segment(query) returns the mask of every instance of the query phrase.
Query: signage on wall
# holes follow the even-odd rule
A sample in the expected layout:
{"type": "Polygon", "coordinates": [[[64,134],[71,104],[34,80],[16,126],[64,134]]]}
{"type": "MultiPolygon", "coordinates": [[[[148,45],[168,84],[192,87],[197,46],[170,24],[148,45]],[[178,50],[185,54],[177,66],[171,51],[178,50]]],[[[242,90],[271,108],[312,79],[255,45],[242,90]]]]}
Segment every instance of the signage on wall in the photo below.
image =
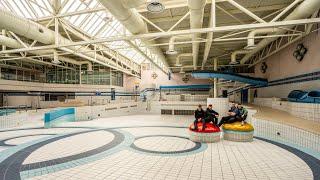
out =
{"type": "Polygon", "coordinates": [[[158,77],[157,73],[153,72],[152,74],[152,78],[155,79],[158,77]]]}

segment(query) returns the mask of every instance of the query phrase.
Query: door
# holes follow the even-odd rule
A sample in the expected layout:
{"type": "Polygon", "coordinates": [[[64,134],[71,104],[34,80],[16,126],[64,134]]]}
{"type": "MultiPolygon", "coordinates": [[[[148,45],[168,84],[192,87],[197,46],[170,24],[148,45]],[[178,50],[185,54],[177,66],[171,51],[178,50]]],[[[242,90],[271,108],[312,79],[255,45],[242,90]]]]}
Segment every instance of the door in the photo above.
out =
{"type": "Polygon", "coordinates": [[[115,92],[115,88],[111,88],[111,100],[115,100],[116,97],[115,92]]]}
{"type": "Polygon", "coordinates": [[[3,95],[4,94],[0,93],[0,107],[4,106],[3,105],[3,101],[4,97],[3,99],[3,95]]]}
{"type": "Polygon", "coordinates": [[[243,89],[245,90],[241,90],[241,101],[243,104],[247,104],[248,102],[248,89],[243,89]]]}

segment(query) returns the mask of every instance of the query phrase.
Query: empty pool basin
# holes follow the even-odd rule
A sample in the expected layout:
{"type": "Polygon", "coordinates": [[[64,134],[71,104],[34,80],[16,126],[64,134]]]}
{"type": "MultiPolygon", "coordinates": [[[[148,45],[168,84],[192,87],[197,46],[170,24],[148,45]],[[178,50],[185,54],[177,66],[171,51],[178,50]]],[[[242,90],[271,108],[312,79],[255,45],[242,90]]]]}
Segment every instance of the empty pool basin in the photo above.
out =
{"type": "Polygon", "coordinates": [[[294,90],[290,92],[288,96],[288,100],[291,102],[295,102],[310,103],[320,103],[320,91],[312,91],[308,92],[299,90],[294,90]]]}
{"type": "Polygon", "coordinates": [[[0,116],[4,116],[15,113],[17,111],[14,109],[1,109],[0,112],[0,116]]]}
{"type": "Polygon", "coordinates": [[[223,137],[225,140],[241,142],[246,142],[253,141],[253,137],[254,129],[252,125],[248,123],[241,124],[243,123],[240,122],[236,122],[232,123],[224,124],[222,127],[224,134],[223,132],[223,137]]]}
{"type": "Polygon", "coordinates": [[[200,122],[197,124],[198,128],[197,130],[194,130],[194,125],[192,124],[190,125],[189,130],[190,137],[188,138],[192,141],[197,142],[203,142],[207,143],[216,142],[220,141],[220,128],[214,124],[208,123],[207,122],[204,130],[202,130],[203,124],[200,122]]]}

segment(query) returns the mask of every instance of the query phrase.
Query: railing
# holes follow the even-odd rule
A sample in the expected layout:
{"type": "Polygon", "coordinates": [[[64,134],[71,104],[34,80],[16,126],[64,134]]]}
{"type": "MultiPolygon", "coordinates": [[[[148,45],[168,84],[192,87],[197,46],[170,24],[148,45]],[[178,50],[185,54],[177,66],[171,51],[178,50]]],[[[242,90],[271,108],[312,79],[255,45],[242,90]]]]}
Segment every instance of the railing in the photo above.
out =
{"type": "Polygon", "coordinates": [[[27,119],[27,113],[23,111],[19,112],[15,112],[15,110],[13,110],[13,111],[9,113],[7,111],[5,112],[1,112],[3,113],[0,117],[0,128],[11,128],[19,126],[23,124],[27,119]]]}

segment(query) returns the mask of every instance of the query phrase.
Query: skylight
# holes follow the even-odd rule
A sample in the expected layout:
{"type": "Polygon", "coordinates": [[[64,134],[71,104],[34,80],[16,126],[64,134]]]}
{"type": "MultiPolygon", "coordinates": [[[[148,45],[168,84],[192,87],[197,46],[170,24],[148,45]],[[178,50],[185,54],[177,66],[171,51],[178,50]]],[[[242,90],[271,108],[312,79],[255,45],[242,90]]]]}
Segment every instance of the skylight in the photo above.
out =
{"type": "MultiPolygon", "coordinates": [[[[71,24],[76,27],[82,30],[89,35],[95,38],[104,37],[116,36],[126,34],[130,34],[123,26],[120,22],[116,20],[113,16],[106,11],[103,10],[103,8],[97,0],[62,0],[61,3],[62,9],[60,10],[60,14],[90,10],[93,10],[89,13],[86,13],[63,17],[63,19],[71,24]]],[[[53,10],[49,0],[0,0],[0,7],[10,11],[20,16],[28,18],[36,21],[36,20],[40,18],[52,16],[53,10]]],[[[131,60],[139,64],[140,64],[146,60],[146,57],[137,50],[135,49],[138,48],[146,55],[161,67],[163,67],[163,65],[159,58],[152,54],[148,48],[146,48],[142,42],[138,40],[134,40],[129,43],[125,41],[118,41],[105,43],[105,45],[131,60]],[[133,43],[136,47],[132,47],[133,43]]]]}

